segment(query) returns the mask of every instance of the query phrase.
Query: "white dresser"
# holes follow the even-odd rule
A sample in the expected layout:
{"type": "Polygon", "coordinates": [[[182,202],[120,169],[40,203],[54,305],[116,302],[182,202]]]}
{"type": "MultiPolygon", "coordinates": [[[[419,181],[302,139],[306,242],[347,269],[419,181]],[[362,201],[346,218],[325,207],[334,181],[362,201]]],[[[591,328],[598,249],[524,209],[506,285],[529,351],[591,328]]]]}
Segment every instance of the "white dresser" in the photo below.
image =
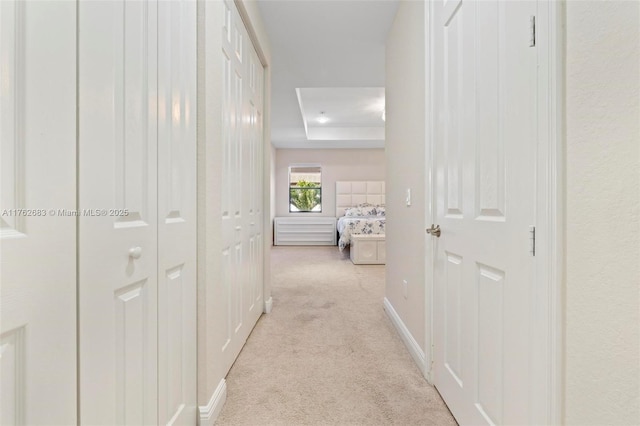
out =
{"type": "Polygon", "coordinates": [[[335,217],[302,217],[297,216],[293,217],[275,217],[275,238],[274,245],[336,245],[336,221],[335,217]]]}

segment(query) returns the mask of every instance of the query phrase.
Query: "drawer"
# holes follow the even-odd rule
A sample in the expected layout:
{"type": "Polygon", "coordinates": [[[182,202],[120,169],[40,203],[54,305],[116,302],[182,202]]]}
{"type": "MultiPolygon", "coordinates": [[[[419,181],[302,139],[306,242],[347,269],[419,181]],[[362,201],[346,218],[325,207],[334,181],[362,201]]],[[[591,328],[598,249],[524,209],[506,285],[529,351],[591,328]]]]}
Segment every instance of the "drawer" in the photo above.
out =
{"type": "Polygon", "coordinates": [[[336,245],[336,237],[335,218],[331,217],[310,218],[302,217],[283,217],[275,219],[275,245],[336,245]]]}

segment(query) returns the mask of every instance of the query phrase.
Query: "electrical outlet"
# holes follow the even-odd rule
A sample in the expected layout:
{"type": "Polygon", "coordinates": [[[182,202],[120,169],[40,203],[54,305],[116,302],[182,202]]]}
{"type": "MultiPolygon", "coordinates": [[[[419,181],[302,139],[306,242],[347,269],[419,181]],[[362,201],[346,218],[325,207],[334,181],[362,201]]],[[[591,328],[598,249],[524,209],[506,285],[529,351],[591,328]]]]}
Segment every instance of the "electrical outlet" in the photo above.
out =
{"type": "Polygon", "coordinates": [[[403,280],[403,295],[405,299],[408,297],[408,284],[407,280],[403,280]]]}

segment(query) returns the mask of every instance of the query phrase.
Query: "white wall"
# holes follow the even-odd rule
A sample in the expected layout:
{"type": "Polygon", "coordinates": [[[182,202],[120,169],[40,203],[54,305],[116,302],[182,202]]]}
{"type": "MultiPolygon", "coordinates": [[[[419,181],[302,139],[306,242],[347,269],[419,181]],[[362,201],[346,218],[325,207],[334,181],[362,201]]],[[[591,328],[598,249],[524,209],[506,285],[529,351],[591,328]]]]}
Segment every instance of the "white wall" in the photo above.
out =
{"type": "Polygon", "coordinates": [[[565,420],[567,424],[640,424],[640,355],[639,351],[640,305],[639,293],[640,285],[640,17],[639,2],[569,1],[566,5],[566,181],[566,287],[565,420]]]}
{"type": "Polygon", "coordinates": [[[381,149],[277,149],[276,154],[276,216],[310,215],[312,213],[289,213],[288,192],[288,168],[292,165],[304,163],[320,164],[322,168],[322,213],[318,213],[319,216],[335,216],[335,182],[345,180],[385,180],[385,151],[381,149]]]}
{"type": "Polygon", "coordinates": [[[425,278],[425,235],[424,231],[425,211],[425,19],[425,2],[401,1],[395,20],[387,38],[386,61],[386,114],[387,216],[386,250],[387,254],[386,279],[386,296],[420,347],[425,350],[424,290],[425,278]],[[407,188],[411,188],[412,204],[409,208],[404,202],[407,188]],[[403,297],[402,279],[408,282],[407,298],[403,297]]]}

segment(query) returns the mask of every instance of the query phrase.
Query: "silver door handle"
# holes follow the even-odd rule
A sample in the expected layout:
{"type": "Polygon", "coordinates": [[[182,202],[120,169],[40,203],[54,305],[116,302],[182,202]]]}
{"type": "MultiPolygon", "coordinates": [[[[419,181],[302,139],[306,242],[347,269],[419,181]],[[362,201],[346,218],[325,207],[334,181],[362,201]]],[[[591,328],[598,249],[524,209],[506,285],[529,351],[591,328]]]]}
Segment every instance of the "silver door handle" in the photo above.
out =
{"type": "Polygon", "coordinates": [[[426,231],[427,233],[437,237],[439,238],[441,234],[441,230],[439,225],[435,226],[436,225],[432,224],[431,227],[426,229],[426,231]]]}

